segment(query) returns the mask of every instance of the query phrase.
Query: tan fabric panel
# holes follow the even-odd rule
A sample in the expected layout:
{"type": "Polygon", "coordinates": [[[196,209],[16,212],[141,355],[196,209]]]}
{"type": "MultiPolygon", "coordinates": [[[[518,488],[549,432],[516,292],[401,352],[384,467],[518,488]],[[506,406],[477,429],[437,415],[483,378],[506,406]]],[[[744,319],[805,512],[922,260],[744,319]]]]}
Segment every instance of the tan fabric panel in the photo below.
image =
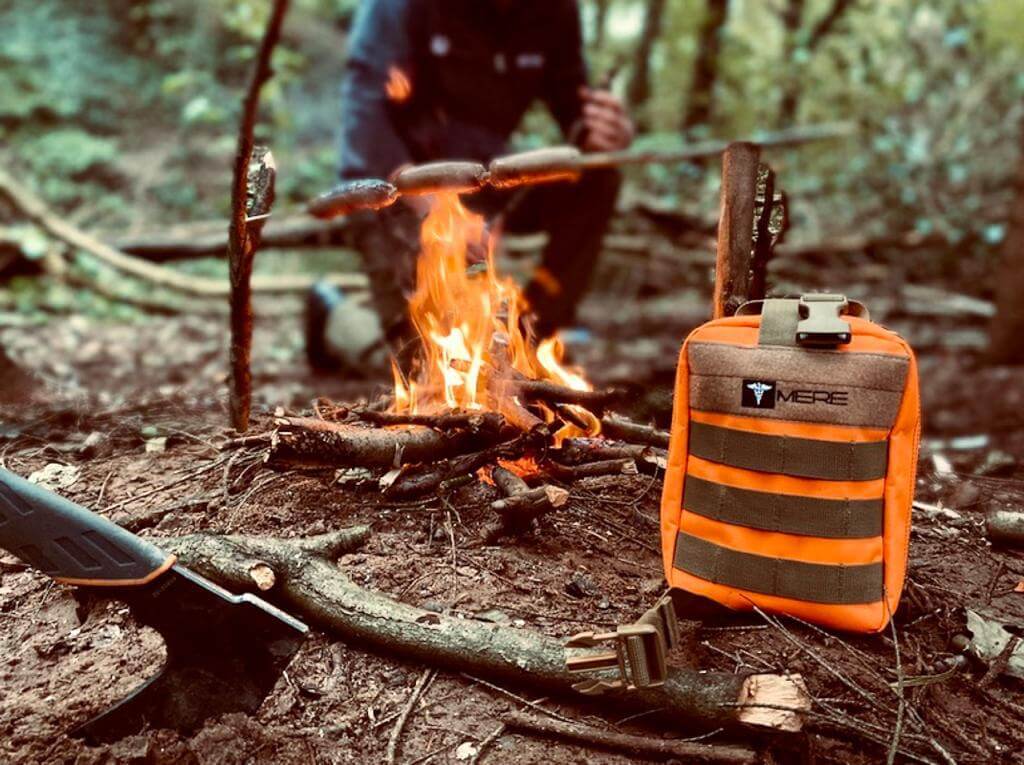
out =
{"type": "Polygon", "coordinates": [[[696,342],[689,344],[690,390],[690,406],[698,410],[804,422],[818,422],[853,426],[890,428],[894,422],[901,403],[909,363],[907,358],[882,354],[855,354],[824,350],[748,347],[696,342]],[[743,387],[746,380],[773,382],[777,390],[771,407],[743,406],[743,387]]]}
{"type": "Polygon", "coordinates": [[[829,565],[774,558],[729,549],[679,531],[676,541],[673,564],[676,568],[705,580],[752,592],[818,603],[843,605],[879,602],[883,595],[883,566],[882,562],[864,565],[829,565]]]}
{"type": "Polygon", "coordinates": [[[691,420],[689,426],[689,453],[700,458],[737,468],[799,477],[843,481],[863,481],[883,478],[886,474],[888,441],[847,443],[761,434],[709,425],[691,420]]]}
{"type": "Polygon", "coordinates": [[[685,511],[723,522],[763,530],[835,539],[876,537],[882,534],[884,503],[882,498],[870,500],[839,500],[777,494],[743,489],[716,483],[688,475],[685,480],[683,507],[685,511]]]}

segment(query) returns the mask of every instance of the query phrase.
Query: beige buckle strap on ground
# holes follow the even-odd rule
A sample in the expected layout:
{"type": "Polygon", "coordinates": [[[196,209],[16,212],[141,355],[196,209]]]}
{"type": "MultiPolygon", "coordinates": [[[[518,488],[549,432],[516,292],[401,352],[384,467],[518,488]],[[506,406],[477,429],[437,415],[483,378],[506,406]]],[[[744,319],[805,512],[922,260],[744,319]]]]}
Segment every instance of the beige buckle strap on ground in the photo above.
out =
{"type": "Polygon", "coordinates": [[[883,566],[881,562],[863,565],[819,564],[764,556],[733,550],[682,532],[678,532],[673,562],[676,568],[699,578],[751,592],[825,604],[842,605],[878,602],[883,596],[883,566]]]}
{"type": "Polygon", "coordinates": [[[614,632],[598,633],[591,631],[578,633],[567,641],[566,648],[586,648],[597,647],[605,643],[612,643],[614,650],[566,658],[566,667],[570,672],[581,673],[597,671],[617,670],[617,676],[601,676],[576,683],[573,688],[584,694],[595,695],[608,690],[619,689],[634,690],[662,685],[667,677],[666,653],[677,646],[679,641],[679,629],[673,602],[665,595],[633,624],[618,626],[614,632]]]}
{"type": "Polygon", "coordinates": [[[770,531],[825,538],[844,539],[877,537],[882,534],[884,505],[883,498],[863,500],[839,499],[824,499],[816,497],[777,494],[733,487],[688,475],[685,480],[683,507],[684,511],[722,522],[770,531]]]}
{"type": "Polygon", "coordinates": [[[761,434],[716,426],[690,420],[689,426],[689,454],[707,460],[737,468],[806,478],[861,481],[880,479],[885,476],[887,465],[888,441],[856,442],[838,442],[761,434]]]}

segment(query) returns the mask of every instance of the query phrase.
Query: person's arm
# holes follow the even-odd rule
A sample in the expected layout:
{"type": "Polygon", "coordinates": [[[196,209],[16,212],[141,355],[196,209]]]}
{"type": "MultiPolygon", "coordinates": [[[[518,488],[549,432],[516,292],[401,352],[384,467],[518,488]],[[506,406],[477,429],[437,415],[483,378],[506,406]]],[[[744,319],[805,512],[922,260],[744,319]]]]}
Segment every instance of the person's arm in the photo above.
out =
{"type": "Polygon", "coordinates": [[[363,0],[359,7],[348,42],[348,55],[341,88],[342,106],[340,153],[340,173],[342,178],[386,177],[396,168],[410,161],[410,153],[394,122],[395,110],[389,107],[386,89],[391,68],[396,67],[409,78],[412,66],[412,48],[407,21],[410,11],[410,0],[363,0]]]}

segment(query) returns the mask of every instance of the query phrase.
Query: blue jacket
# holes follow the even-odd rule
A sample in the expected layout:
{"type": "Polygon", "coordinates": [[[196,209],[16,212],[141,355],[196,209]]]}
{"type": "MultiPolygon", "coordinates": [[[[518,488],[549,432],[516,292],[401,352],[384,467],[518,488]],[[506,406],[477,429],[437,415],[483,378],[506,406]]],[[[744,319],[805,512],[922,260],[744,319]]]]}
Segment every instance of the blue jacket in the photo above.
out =
{"type": "Polygon", "coordinates": [[[440,159],[469,159],[485,161],[505,150],[508,138],[532,103],[539,99],[546,104],[567,135],[582,112],[578,89],[587,82],[577,0],[448,0],[362,0],[348,44],[348,57],[342,88],[341,174],[342,178],[387,177],[398,165],[440,159]],[[410,82],[411,94],[402,102],[388,97],[385,88],[396,69],[410,82]]]}

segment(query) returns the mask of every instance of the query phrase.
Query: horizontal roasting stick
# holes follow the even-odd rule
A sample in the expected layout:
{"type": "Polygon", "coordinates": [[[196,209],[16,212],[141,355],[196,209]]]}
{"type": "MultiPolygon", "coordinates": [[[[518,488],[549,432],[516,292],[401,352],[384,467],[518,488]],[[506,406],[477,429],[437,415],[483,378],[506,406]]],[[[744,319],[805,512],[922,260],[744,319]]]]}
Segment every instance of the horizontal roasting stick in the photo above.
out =
{"type": "MultiPolygon", "coordinates": [[[[347,181],[311,201],[306,208],[315,217],[329,219],[361,210],[381,209],[390,205],[403,196],[421,195],[447,191],[462,193],[477,191],[487,186],[500,189],[551,182],[576,180],[582,172],[591,169],[655,163],[677,163],[717,156],[729,145],[728,141],[714,140],[694,144],[675,151],[637,151],[629,150],[583,154],[573,146],[548,147],[495,158],[486,168],[479,163],[462,161],[443,161],[402,168],[389,180],[369,179],[347,181]]],[[[849,136],[855,127],[850,123],[828,123],[763,134],[745,140],[763,147],[783,147],[849,136]]]]}

